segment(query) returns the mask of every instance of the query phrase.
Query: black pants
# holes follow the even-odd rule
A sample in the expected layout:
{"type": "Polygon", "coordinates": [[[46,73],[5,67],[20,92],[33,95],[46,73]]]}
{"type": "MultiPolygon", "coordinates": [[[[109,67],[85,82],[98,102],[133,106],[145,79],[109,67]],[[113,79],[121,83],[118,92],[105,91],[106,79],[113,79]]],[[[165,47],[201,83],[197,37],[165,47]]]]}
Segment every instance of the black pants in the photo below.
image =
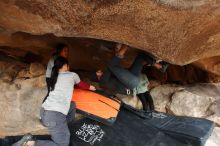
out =
{"type": "Polygon", "coordinates": [[[149,91],[148,91],[144,93],[137,94],[138,97],[141,101],[143,106],[143,110],[147,111],[148,110],[152,111],[156,108],[154,108],[154,104],[153,101],[152,96],[151,96],[149,91]]]}

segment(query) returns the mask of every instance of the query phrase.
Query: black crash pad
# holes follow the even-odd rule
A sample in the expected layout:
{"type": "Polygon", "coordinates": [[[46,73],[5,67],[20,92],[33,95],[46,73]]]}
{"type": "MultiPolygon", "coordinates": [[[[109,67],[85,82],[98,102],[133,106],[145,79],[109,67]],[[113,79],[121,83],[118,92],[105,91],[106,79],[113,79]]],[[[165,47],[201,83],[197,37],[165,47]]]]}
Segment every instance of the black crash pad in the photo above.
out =
{"type": "Polygon", "coordinates": [[[137,110],[127,105],[124,105],[124,109],[125,108],[131,112],[135,114],[134,115],[142,117],[144,119],[146,119],[142,121],[146,124],[149,124],[175,139],[186,144],[194,146],[203,146],[210,135],[211,135],[214,128],[214,123],[211,121],[206,119],[190,117],[180,116],[176,116],[164,113],[158,112],[148,112],[137,110]]]}
{"type": "MultiPolygon", "coordinates": [[[[186,117],[179,117],[157,112],[146,112],[134,109],[128,106],[123,105],[117,119],[115,123],[111,126],[106,125],[88,118],[83,119],[70,124],[69,126],[71,134],[71,139],[70,146],[190,146],[203,146],[208,138],[212,132],[214,124],[211,121],[203,119],[186,117]]],[[[0,146],[9,146],[21,138],[21,136],[16,137],[9,137],[0,140],[0,146]]],[[[50,136],[38,136],[38,138],[43,139],[48,139],[50,136]]]]}
{"type": "Polygon", "coordinates": [[[115,123],[111,126],[108,126],[90,119],[86,118],[76,122],[70,126],[71,137],[71,141],[73,146],[92,146],[90,145],[97,146],[186,146],[186,145],[172,138],[156,128],[148,124],[144,124],[144,119],[134,115],[133,113],[123,108],[122,108],[115,123]]]}

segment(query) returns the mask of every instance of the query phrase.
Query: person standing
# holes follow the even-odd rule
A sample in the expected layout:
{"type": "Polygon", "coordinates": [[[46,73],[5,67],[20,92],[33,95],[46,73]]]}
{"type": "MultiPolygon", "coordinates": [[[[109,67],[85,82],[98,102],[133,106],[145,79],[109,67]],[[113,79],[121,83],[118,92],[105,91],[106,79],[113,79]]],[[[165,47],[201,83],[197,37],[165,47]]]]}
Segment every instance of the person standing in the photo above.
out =
{"type": "Polygon", "coordinates": [[[59,44],[57,44],[56,49],[54,54],[53,52],[53,56],[50,59],[47,65],[46,74],[46,82],[48,91],[46,96],[43,101],[44,102],[49,94],[50,90],[51,75],[52,69],[54,65],[54,62],[57,57],[61,56],[67,59],[68,59],[69,53],[69,49],[68,45],[61,43],[59,44]]]}

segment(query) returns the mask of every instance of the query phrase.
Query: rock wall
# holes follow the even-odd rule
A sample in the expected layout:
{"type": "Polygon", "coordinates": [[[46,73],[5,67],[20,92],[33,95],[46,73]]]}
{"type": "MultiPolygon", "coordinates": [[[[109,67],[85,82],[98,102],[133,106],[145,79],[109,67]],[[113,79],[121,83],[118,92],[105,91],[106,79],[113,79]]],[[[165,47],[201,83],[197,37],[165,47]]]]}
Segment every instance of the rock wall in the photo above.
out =
{"type": "MultiPolygon", "coordinates": [[[[28,63],[39,62],[46,65],[54,50],[55,44],[62,42],[68,44],[70,48],[70,53],[69,60],[71,69],[76,70],[83,70],[90,71],[95,70],[99,68],[105,69],[107,62],[110,60],[114,53],[113,49],[114,49],[116,43],[107,41],[88,38],[75,38],[57,37],[51,34],[44,35],[40,36],[36,35],[32,35],[25,33],[16,33],[11,36],[5,37],[0,38],[0,44],[3,44],[0,47],[0,56],[11,56],[18,60],[28,63]]],[[[163,74],[156,69],[152,68],[147,69],[146,72],[149,77],[159,80],[164,83],[167,82],[171,82],[184,84],[202,82],[219,82],[220,78],[218,74],[219,70],[217,66],[218,62],[217,60],[213,62],[207,61],[203,61],[203,64],[212,64],[205,68],[202,66],[197,65],[197,62],[189,65],[182,66],[174,65],[170,65],[166,73],[163,74]],[[213,67],[213,65],[216,65],[214,73],[213,67]]],[[[130,48],[127,53],[122,63],[124,67],[129,67],[134,59],[139,50],[135,48],[130,48]]],[[[216,59],[219,57],[215,57],[216,59]]]]}
{"type": "Polygon", "coordinates": [[[124,43],[134,47],[150,52],[156,56],[165,60],[173,64],[181,65],[190,63],[197,60],[214,56],[219,56],[220,38],[220,8],[219,1],[213,0],[208,1],[208,0],[191,1],[185,0],[160,0],[156,1],[150,0],[149,1],[141,0],[134,1],[124,0],[119,1],[113,0],[104,1],[88,0],[67,0],[61,1],[57,0],[49,1],[27,0],[1,0],[0,5],[1,12],[0,19],[0,35],[10,35],[18,31],[41,35],[51,33],[57,36],[74,37],[81,37],[94,38],[124,43]]]}
{"type": "Polygon", "coordinates": [[[46,88],[45,77],[44,75],[45,71],[44,67],[40,64],[34,63],[30,65],[25,64],[20,62],[14,62],[16,61],[11,62],[11,60],[4,61],[0,60],[0,86],[1,84],[0,90],[1,94],[0,99],[0,105],[1,111],[5,111],[0,114],[0,137],[12,135],[19,135],[30,132],[36,133],[43,133],[47,132],[44,127],[40,124],[39,117],[40,106],[43,98],[46,94],[46,88]]]}
{"type": "MultiPolygon", "coordinates": [[[[107,41],[88,38],[61,37],[57,37],[51,34],[38,36],[39,35],[33,35],[19,32],[14,34],[11,36],[4,36],[0,37],[0,55],[4,53],[4,56],[9,55],[7,56],[12,56],[18,59],[27,63],[38,62],[42,63],[42,64],[46,65],[51,56],[55,49],[55,46],[59,43],[65,43],[69,46],[70,50],[69,61],[72,69],[76,69],[93,70],[99,68],[105,68],[106,64],[110,59],[112,57],[114,48],[116,43],[112,42],[107,42],[107,41]]],[[[125,66],[129,65],[136,55],[137,50],[133,49],[129,49],[126,58],[126,60],[122,62],[125,66]]]]}
{"type": "Polygon", "coordinates": [[[194,65],[202,69],[210,72],[216,75],[220,75],[220,58],[219,56],[215,56],[213,57],[199,60],[194,63],[194,65]]]}

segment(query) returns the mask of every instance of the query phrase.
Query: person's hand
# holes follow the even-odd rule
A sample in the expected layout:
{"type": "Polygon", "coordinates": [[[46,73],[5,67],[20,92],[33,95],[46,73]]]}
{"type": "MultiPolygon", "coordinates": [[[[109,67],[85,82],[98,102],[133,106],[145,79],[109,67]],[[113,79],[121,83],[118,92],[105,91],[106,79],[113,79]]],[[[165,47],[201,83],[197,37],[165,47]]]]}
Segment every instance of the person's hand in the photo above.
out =
{"type": "Polygon", "coordinates": [[[90,85],[89,90],[93,91],[97,90],[96,89],[94,86],[90,85]]]}

